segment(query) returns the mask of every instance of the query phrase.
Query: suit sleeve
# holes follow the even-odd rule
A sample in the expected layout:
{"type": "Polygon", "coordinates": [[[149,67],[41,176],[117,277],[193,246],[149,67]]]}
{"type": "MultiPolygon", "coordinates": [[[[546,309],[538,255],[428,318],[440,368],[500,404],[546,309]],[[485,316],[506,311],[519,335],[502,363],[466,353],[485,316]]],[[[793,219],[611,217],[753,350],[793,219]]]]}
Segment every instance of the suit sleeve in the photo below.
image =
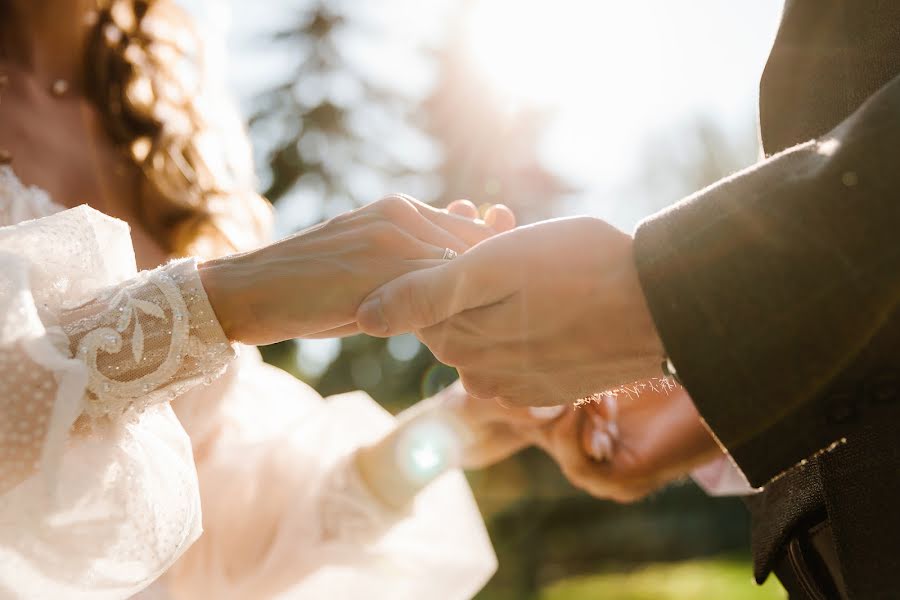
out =
{"type": "Polygon", "coordinates": [[[900,80],[893,79],[827,135],[789,149],[745,171],[725,179],[641,223],[635,235],[635,256],[644,292],[665,347],[703,417],[755,487],[761,485],[806,458],[854,434],[855,415],[867,407],[846,401],[863,382],[900,373],[900,327],[897,308],[900,295],[900,80]]]}

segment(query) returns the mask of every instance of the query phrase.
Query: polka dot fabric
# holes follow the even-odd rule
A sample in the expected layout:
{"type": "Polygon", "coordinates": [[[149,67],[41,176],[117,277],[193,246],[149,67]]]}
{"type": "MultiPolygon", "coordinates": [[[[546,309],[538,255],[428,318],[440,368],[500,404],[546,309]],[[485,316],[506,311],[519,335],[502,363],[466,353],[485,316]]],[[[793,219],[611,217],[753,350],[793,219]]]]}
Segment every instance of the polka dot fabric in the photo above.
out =
{"type": "Polygon", "coordinates": [[[176,261],[147,273],[137,273],[127,225],[84,206],[62,211],[39,190],[22,186],[9,167],[0,167],[0,598],[57,599],[129,598],[165,572],[201,534],[200,496],[191,443],[168,402],[196,385],[214,380],[234,356],[203,291],[193,260],[176,261]]]}

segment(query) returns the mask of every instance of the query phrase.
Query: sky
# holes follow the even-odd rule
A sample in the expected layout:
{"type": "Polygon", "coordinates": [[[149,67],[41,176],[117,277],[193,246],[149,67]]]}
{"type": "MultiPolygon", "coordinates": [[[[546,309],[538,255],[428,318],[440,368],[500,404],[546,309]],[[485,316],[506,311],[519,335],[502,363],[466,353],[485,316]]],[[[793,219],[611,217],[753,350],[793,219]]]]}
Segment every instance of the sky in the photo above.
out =
{"type": "Polygon", "coordinates": [[[643,135],[696,113],[704,113],[724,122],[742,118],[755,110],[757,83],[774,34],[780,7],[779,0],[638,0],[624,1],[554,0],[522,2],[511,0],[484,0],[472,34],[474,50],[501,87],[509,87],[558,109],[558,117],[544,154],[556,170],[593,185],[601,183],[630,161],[643,135]],[[505,15],[513,15],[507,33],[495,28],[505,15]]]}

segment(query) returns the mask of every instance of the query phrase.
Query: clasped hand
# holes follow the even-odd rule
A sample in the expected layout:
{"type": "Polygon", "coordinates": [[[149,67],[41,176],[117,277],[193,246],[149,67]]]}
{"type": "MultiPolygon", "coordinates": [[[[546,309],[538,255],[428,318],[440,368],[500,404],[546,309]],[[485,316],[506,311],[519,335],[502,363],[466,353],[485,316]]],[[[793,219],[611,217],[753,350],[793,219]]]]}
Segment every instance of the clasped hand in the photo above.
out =
{"type": "Polygon", "coordinates": [[[516,229],[484,241],[456,259],[431,269],[408,273],[388,283],[368,297],[356,315],[361,330],[372,335],[387,336],[413,331],[442,362],[457,368],[466,390],[478,398],[497,398],[513,405],[560,405],[624,384],[658,375],[664,351],[645,302],[632,255],[632,238],[598,219],[583,217],[549,221],[516,229]]]}
{"type": "Polygon", "coordinates": [[[633,385],[617,394],[600,395],[578,406],[560,406],[553,410],[503,406],[492,400],[476,399],[467,394],[458,382],[410,410],[448,410],[464,423],[469,433],[463,446],[462,463],[466,468],[479,468],[491,465],[530,445],[540,447],[558,464],[562,472],[573,485],[597,497],[623,502],[634,501],[714,458],[721,456],[721,450],[705,426],[685,390],[666,381],[652,380],[633,385]]]}
{"type": "Polygon", "coordinates": [[[590,405],[578,410],[566,409],[550,421],[511,405],[560,405],[625,383],[657,375],[663,349],[644,301],[633,261],[630,237],[595,218],[560,219],[514,230],[514,216],[504,207],[493,207],[481,222],[472,203],[457,202],[444,212],[404,196],[391,196],[255,251],[204,263],[200,273],[216,314],[231,339],[258,345],[291,338],[348,335],[361,330],[381,337],[413,330],[440,360],[458,368],[466,391],[459,384],[427,402],[446,403],[463,418],[474,434],[464,462],[471,467],[487,465],[531,444],[542,447],[556,460],[573,483],[599,496],[622,500],[634,499],[718,450],[685,393],[644,396],[610,419],[609,405],[590,405]],[[445,260],[447,248],[461,254],[451,261],[445,260]]]}
{"type": "Polygon", "coordinates": [[[406,196],[395,194],[253,251],[206,262],[200,266],[200,275],[214,310],[227,336],[232,340],[257,345],[304,337],[336,337],[357,333],[356,314],[359,304],[373,289],[404,274],[442,264],[448,249],[460,253],[483,240],[514,225],[514,218],[506,207],[492,207],[481,222],[471,202],[458,202],[451,206],[453,212],[437,209],[406,196]]]}

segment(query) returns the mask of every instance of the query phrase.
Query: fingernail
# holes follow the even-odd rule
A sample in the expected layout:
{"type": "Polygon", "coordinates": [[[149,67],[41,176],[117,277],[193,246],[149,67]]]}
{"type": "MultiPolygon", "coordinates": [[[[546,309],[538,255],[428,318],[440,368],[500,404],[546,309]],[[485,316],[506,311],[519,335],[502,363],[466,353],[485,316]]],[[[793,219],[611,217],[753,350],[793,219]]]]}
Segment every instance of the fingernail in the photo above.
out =
{"type": "Polygon", "coordinates": [[[618,408],[618,400],[616,394],[609,394],[605,396],[604,401],[606,405],[607,411],[607,415],[610,420],[614,420],[617,418],[618,408]]]}
{"type": "Polygon", "coordinates": [[[591,434],[591,455],[596,460],[601,461],[612,455],[612,441],[608,434],[604,431],[596,430],[591,434]]]}
{"type": "Polygon", "coordinates": [[[556,418],[562,414],[566,407],[562,404],[557,406],[535,407],[529,407],[529,412],[534,418],[542,420],[551,420],[556,418]]]}
{"type": "Polygon", "coordinates": [[[484,220],[487,225],[499,231],[505,231],[515,227],[515,216],[509,208],[502,204],[498,204],[490,207],[485,213],[484,220]]]}
{"type": "Polygon", "coordinates": [[[376,333],[383,334],[387,333],[389,329],[387,321],[385,317],[381,300],[376,296],[365,301],[359,309],[358,320],[364,330],[376,333]]]}
{"type": "Polygon", "coordinates": [[[452,201],[448,206],[448,210],[451,214],[455,214],[465,218],[474,219],[479,216],[478,210],[474,203],[466,199],[452,201]]]}

